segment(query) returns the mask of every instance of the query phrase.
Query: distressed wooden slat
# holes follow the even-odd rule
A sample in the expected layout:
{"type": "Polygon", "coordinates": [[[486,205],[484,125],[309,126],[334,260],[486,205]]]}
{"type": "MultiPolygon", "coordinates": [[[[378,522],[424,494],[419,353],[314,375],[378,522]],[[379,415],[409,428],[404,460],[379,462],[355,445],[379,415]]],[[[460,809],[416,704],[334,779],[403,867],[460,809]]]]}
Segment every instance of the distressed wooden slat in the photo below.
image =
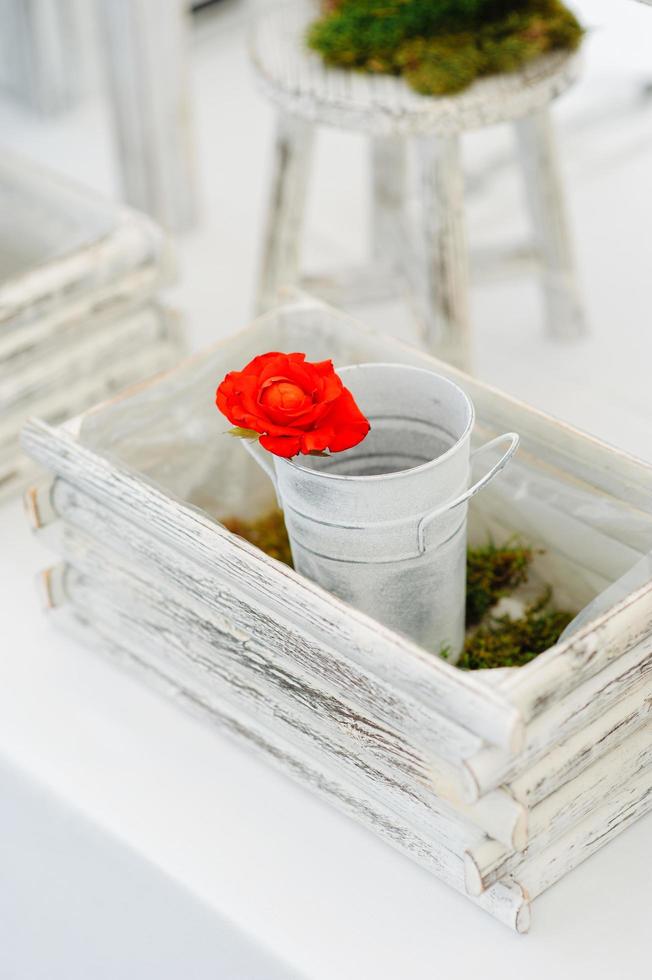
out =
{"type": "Polygon", "coordinates": [[[576,824],[587,817],[606,800],[627,787],[630,783],[646,773],[652,788],[652,726],[648,723],[603,757],[530,810],[528,817],[528,845],[523,857],[507,850],[500,843],[486,839],[478,846],[470,848],[465,855],[467,888],[471,894],[478,894],[495,882],[513,873],[522,861],[542,851],[576,824]]]}
{"type": "MultiPolygon", "coordinates": [[[[474,805],[454,804],[435,794],[428,767],[402,733],[401,724],[396,731],[378,723],[374,702],[360,696],[358,686],[347,689],[347,683],[329,684],[302,668],[301,661],[278,651],[271,653],[263,642],[231,625],[225,616],[213,629],[214,614],[202,603],[171,588],[148,574],[144,568],[123,559],[113,550],[106,551],[90,538],[72,527],[57,525],[61,532],[55,546],[59,555],[91,581],[99,580],[101,589],[119,592],[115,602],[135,619],[139,613],[156,619],[166,636],[175,631],[182,644],[179,656],[194,664],[197,653],[202,652],[195,666],[199,675],[210,674],[213,662],[223,671],[229,663],[233,671],[248,674],[247,683],[258,682],[260,695],[284,704],[286,712],[301,711],[309,704],[304,722],[308,728],[314,717],[329,738],[348,740],[349,755],[359,755],[365,765],[378,768],[391,787],[402,790],[405,805],[415,807],[435,833],[438,816],[464,824],[474,825],[509,848],[525,846],[526,810],[503,790],[496,791],[474,805]]],[[[55,544],[50,534],[48,544],[55,544]]]]}
{"type": "Polygon", "coordinates": [[[40,399],[55,395],[62,389],[69,390],[81,377],[95,377],[109,364],[129,359],[146,349],[153,350],[158,342],[164,342],[172,332],[177,332],[173,314],[152,303],[128,314],[116,321],[106,321],[96,330],[79,329],[69,343],[62,342],[44,355],[39,351],[34,352],[26,364],[20,365],[10,362],[11,367],[5,363],[0,366],[0,413],[4,418],[10,412],[27,411],[40,399]]]}
{"type": "MultiPolygon", "coordinates": [[[[460,750],[477,743],[477,738],[443,717],[435,715],[414,699],[403,697],[367,669],[351,664],[335,646],[308,644],[289,619],[276,609],[271,616],[250,593],[240,591],[228,577],[191,560],[153,538],[134,523],[119,517],[76,489],[57,479],[50,494],[51,507],[68,523],[124,555],[135,565],[140,565],[163,586],[193,601],[216,617],[218,622],[230,622],[240,631],[273,649],[280,661],[300,666],[307,673],[346,697],[355,696],[362,709],[370,713],[379,724],[402,730],[414,744],[425,747],[428,777],[441,795],[473,797],[473,784],[467,784],[460,750]]],[[[58,547],[65,555],[73,552],[74,541],[69,532],[67,544],[65,534],[58,547]]]]}
{"type": "Polygon", "coordinates": [[[32,363],[35,358],[44,359],[66,346],[71,345],[83,335],[101,330],[109,323],[118,321],[151,303],[154,291],[161,282],[160,270],[153,266],[143,269],[138,269],[88,299],[79,299],[56,309],[25,324],[18,330],[0,331],[0,377],[32,363]]]}
{"type": "Polygon", "coordinates": [[[74,208],[94,221],[90,228],[91,240],[81,239],[77,247],[49,262],[37,262],[29,272],[5,281],[0,288],[0,336],[4,339],[8,333],[26,328],[39,317],[66,319],[78,310],[81,314],[107,300],[113,288],[125,294],[149,281],[151,286],[171,278],[172,258],[169,243],[158,228],[146,218],[124,209],[117,209],[91,194],[85,194],[66,181],[44,176],[19,161],[11,159],[0,164],[0,186],[6,182],[5,192],[17,194],[20,180],[26,181],[25,193],[43,199],[42,207],[46,214],[50,197],[59,209],[74,208]],[[47,181],[47,195],[40,185],[47,181]],[[123,289],[120,282],[126,276],[123,289]]]}
{"type": "MultiPolygon", "coordinates": [[[[442,863],[434,854],[431,843],[384,808],[377,806],[364,795],[343,780],[339,771],[334,772],[325,766],[321,757],[306,757],[294,743],[287,742],[277,732],[246,716],[233,705],[224,706],[218,711],[208,707],[204,701],[168,678],[162,670],[141,660],[138,655],[116,642],[113,637],[101,635],[82,615],[71,613],[65,608],[54,613],[57,618],[65,617],[65,628],[73,631],[82,642],[106,656],[111,661],[143,679],[149,687],[156,689],[199,719],[243,742],[282,770],[295,778],[342,811],[368,828],[428,871],[435,871],[442,863]]],[[[500,882],[472,901],[514,931],[523,933],[528,931],[530,922],[529,902],[521,887],[513,882],[500,882]]],[[[463,890],[463,861],[451,854],[447,883],[459,891],[463,890]]]]}
{"type": "Polygon", "coordinates": [[[541,852],[530,858],[524,856],[522,865],[514,869],[514,876],[532,900],[627,828],[638,819],[652,810],[652,784],[649,769],[629,782],[609,800],[597,808],[584,820],[541,852]]]}
{"type": "Polygon", "coordinates": [[[629,694],[603,713],[593,722],[560,743],[550,747],[544,756],[510,781],[509,789],[515,798],[528,808],[534,807],[561,786],[581,773],[590,765],[619,744],[652,718],[652,678],[648,678],[632,687],[629,694]]]}
{"type": "Polygon", "coordinates": [[[318,625],[319,638],[343,650],[364,670],[384,679],[428,710],[445,715],[491,743],[513,749],[523,740],[518,713],[487,687],[358,613],[289,569],[283,568],[209,519],[206,515],[177,502],[156,488],[148,485],[135,475],[81,446],[68,434],[32,420],[23,431],[23,446],[40,462],[55,473],[74,482],[100,502],[105,502],[113,511],[143,522],[162,541],[178,549],[180,553],[212,570],[219,568],[231,578],[233,585],[265,602],[275,613],[305,627],[305,607],[309,602],[311,625],[318,625]]]}
{"type": "Polygon", "coordinates": [[[468,269],[460,138],[456,135],[432,136],[420,138],[418,145],[422,239],[422,248],[416,268],[419,272],[417,288],[425,347],[441,351],[443,358],[468,371],[471,358],[471,332],[469,302],[468,269]]]}
{"type": "Polygon", "coordinates": [[[610,609],[595,623],[590,623],[566,641],[555,646],[534,660],[527,671],[510,674],[501,685],[501,689],[520,709],[527,720],[534,719],[576,686],[579,680],[586,680],[620,657],[625,650],[634,646],[647,636],[652,634],[652,581],[610,609]]]}
{"type": "Polygon", "coordinates": [[[387,747],[393,732],[379,733],[350,706],[307,684],[301,676],[279,668],[265,651],[241,637],[219,631],[164,594],[158,600],[133,577],[119,582],[114,575],[108,583],[86,575],[71,566],[66,576],[66,593],[75,607],[110,634],[132,646],[143,660],[162,667],[167,675],[217,709],[223,700],[234,701],[246,712],[275,727],[309,754],[318,753],[370,798],[383,803],[432,840],[433,845],[461,857],[465,849],[476,849],[483,839],[483,830],[462,819],[423,787],[387,747]]]}
{"type": "Polygon", "coordinates": [[[541,758],[554,746],[592,723],[652,675],[652,637],[647,637],[618,659],[561,699],[547,711],[527,726],[526,748],[515,757],[510,757],[500,749],[484,748],[476,757],[466,760],[466,765],[474,775],[480,794],[502,784],[508,784],[541,758]]]}
{"type": "Polygon", "coordinates": [[[283,114],[279,114],[274,147],[274,177],[270,193],[267,223],[264,235],[261,273],[257,304],[260,313],[278,303],[278,291],[280,287],[299,283],[299,252],[314,134],[311,127],[304,122],[283,114]]]}
{"type": "Polygon", "coordinates": [[[178,232],[191,228],[197,216],[197,206],[192,127],[192,104],[188,87],[187,48],[188,5],[177,0],[99,0],[98,6],[103,33],[103,53],[106,61],[108,88],[124,194],[130,203],[157,218],[165,227],[178,232]]]}
{"type": "Polygon", "coordinates": [[[542,256],[542,282],[546,308],[546,321],[548,333],[555,338],[573,339],[586,333],[586,326],[576,276],[574,257],[564,199],[563,188],[549,108],[545,107],[519,120],[516,125],[516,129],[525,183],[525,195],[534,228],[536,245],[542,256]]]}
{"type": "Polygon", "coordinates": [[[126,358],[105,359],[95,374],[80,377],[67,387],[54,384],[43,386],[44,390],[32,399],[3,414],[0,418],[0,455],[7,449],[13,454],[21,427],[31,412],[55,422],[61,422],[92,404],[137,381],[147,379],[172,366],[177,360],[184,347],[174,326],[169,335],[161,337],[157,343],[131,351],[126,358]]]}

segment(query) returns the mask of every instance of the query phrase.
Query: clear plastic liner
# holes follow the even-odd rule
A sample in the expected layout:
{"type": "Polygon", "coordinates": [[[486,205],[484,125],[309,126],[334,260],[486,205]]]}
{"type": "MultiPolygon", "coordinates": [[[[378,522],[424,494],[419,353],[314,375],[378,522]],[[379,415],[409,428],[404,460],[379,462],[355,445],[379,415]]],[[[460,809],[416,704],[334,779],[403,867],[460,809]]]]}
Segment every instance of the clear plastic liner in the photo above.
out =
{"type": "Polygon", "coordinates": [[[580,481],[576,481],[521,454],[517,454],[512,464],[470,507],[469,541],[477,545],[490,538],[498,544],[515,537],[535,549],[533,568],[533,589],[550,584],[556,606],[579,612],[564,632],[565,637],[602,614],[629,594],[652,580],[652,498],[649,513],[580,481]]]}

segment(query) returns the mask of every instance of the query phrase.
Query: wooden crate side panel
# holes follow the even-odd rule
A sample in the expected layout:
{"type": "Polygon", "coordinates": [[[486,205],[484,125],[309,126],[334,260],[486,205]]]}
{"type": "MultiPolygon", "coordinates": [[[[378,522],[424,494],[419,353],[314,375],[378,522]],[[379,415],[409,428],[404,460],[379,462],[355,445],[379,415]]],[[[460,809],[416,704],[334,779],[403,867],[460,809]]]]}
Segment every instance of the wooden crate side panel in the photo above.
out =
{"type": "Polygon", "coordinates": [[[315,757],[339,772],[370,799],[380,803],[409,822],[435,845],[462,857],[465,847],[476,848],[483,840],[483,831],[457,815],[395,766],[388,766],[377,753],[370,752],[362,739],[356,739],[338,720],[336,711],[342,707],[321,703],[312,690],[292,688],[294,678],[286,673],[278,684],[270,685],[266,676],[270,665],[256,663],[257,651],[253,651],[247,664],[243,664],[237,641],[227,634],[211,632],[211,643],[205,640],[202,621],[197,620],[191,633],[183,633],[189,622],[183,610],[164,596],[157,606],[136,585],[132,603],[127,596],[126,586],[112,582],[106,590],[102,583],[69,567],[65,580],[66,593],[74,607],[100,632],[133,649],[143,661],[159,666],[171,678],[217,710],[223,701],[234,701],[247,716],[251,715],[299,746],[308,757],[315,757]]]}
{"type": "Polygon", "coordinates": [[[577,635],[543,653],[530,664],[527,671],[515,673],[506,678],[500,688],[521,711],[528,721],[544,713],[551,705],[618,659],[624,653],[652,635],[652,581],[619,603],[597,620],[583,628],[577,635]]]}
{"type": "MultiPolygon", "coordinates": [[[[367,670],[361,669],[333,646],[311,642],[284,617],[269,614],[254,596],[241,593],[228,578],[198,565],[172,548],[163,545],[132,523],[121,518],[62,481],[56,480],[50,498],[53,508],[66,519],[45,529],[46,542],[62,556],[74,562],[79,560],[80,550],[94,549],[94,560],[101,560],[96,548],[111,548],[113,565],[119,567],[121,562],[149,578],[164,590],[212,619],[216,626],[232,632],[248,645],[256,644],[272,652],[278,662],[300,671],[310,682],[335,693],[378,726],[378,734],[384,729],[398,732],[413,746],[423,746],[424,777],[443,797],[473,797],[474,785],[466,776],[461,754],[463,748],[483,743],[477,737],[441,716],[434,715],[421,704],[401,694],[367,670]],[[74,542],[80,532],[93,544],[80,545],[74,542]]],[[[401,750],[397,747],[396,762],[401,761],[401,750]]]]}
{"type": "Polygon", "coordinates": [[[510,781],[509,790],[515,798],[528,808],[534,807],[618,745],[652,718],[652,678],[648,677],[632,688],[630,692],[592,722],[559,744],[552,746],[541,759],[510,781]]]}
{"type": "Polygon", "coordinates": [[[280,615],[285,616],[303,630],[306,622],[311,632],[345,652],[361,666],[416,700],[469,729],[492,744],[517,747],[522,739],[519,714],[485,686],[351,609],[288,569],[282,568],[245,542],[240,541],[202,514],[175,501],[129,472],[81,447],[68,434],[34,421],[24,431],[23,446],[46,467],[73,482],[115,511],[150,528],[157,538],[210,569],[221,568],[238,588],[251,593],[280,615]]]}
{"type": "Polygon", "coordinates": [[[648,723],[570,782],[561,787],[528,813],[528,845],[522,856],[508,851],[500,843],[486,839],[465,854],[467,886],[472,894],[478,894],[493,883],[513,873],[515,868],[524,860],[538,854],[609,799],[647,772],[652,787],[652,726],[648,723]]]}
{"type": "MultiPolygon", "coordinates": [[[[562,698],[546,712],[528,725],[525,749],[514,758],[495,748],[484,748],[476,757],[466,760],[466,764],[473,774],[481,793],[502,784],[508,784],[520,777],[532,766],[543,758],[551,748],[584,729],[620,703],[623,711],[622,721],[628,717],[629,705],[621,703],[635,690],[644,690],[643,686],[652,678],[652,637],[647,637],[584,684],[562,698]]],[[[641,694],[641,706],[645,699],[641,694]]]]}
{"type": "Polygon", "coordinates": [[[595,810],[584,820],[541,852],[531,857],[523,856],[522,864],[514,869],[514,876],[532,900],[559,880],[643,816],[652,811],[652,781],[649,768],[621,789],[614,793],[613,797],[595,810]]]}
{"type": "MultiPolygon", "coordinates": [[[[234,705],[224,706],[217,711],[167,677],[160,669],[144,662],[136,654],[115,642],[112,638],[101,636],[79,615],[65,608],[54,612],[60,626],[122,668],[144,680],[148,687],[158,690],[200,720],[240,741],[264,757],[282,771],[307,786],[338,809],[366,827],[411,859],[459,891],[463,892],[463,862],[452,854],[448,879],[437,873],[442,861],[433,856],[432,845],[383,808],[374,806],[365,796],[342,780],[340,775],[318,765],[314,759],[307,759],[296,746],[283,740],[276,730],[269,730],[256,721],[242,715],[234,705]]],[[[471,901],[516,932],[527,932],[530,924],[530,908],[528,899],[519,885],[512,882],[501,882],[471,901]]]]}

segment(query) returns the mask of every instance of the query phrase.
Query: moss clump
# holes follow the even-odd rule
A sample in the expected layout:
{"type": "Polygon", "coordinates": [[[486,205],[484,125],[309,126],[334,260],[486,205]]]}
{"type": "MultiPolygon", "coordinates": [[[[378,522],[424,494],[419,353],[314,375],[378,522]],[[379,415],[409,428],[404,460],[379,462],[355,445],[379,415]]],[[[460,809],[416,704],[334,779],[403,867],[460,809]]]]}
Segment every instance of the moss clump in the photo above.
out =
{"type": "MultiPolygon", "coordinates": [[[[457,665],[463,669],[517,666],[523,665],[554,644],[573,615],[567,612],[554,610],[550,604],[550,590],[546,591],[538,601],[526,609],[523,617],[514,620],[507,616],[492,616],[490,611],[500,599],[510,595],[527,580],[533,554],[531,549],[514,542],[500,548],[491,543],[482,547],[469,549],[467,553],[467,580],[466,613],[467,636],[463,652],[457,665]]],[[[229,518],[222,522],[230,531],[244,538],[270,556],[292,567],[292,556],[282,511],[275,510],[254,521],[229,518]]]]}
{"type": "Polygon", "coordinates": [[[482,75],[516,71],[529,61],[553,49],[575,50],[581,42],[583,31],[575,16],[559,0],[397,0],[329,0],[324,6],[324,15],[309,28],[307,44],[320,53],[327,63],[374,72],[403,75],[416,90],[426,95],[442,95],[458,92],[482,75]]]}
{"type": "Polygon", "coordinates": [[[289,541],[282,510],[275,510],[261,518],[251,521],[245,521],[235,517],[222,520],[222,524],[233,533],[245,539],[272,557],[292,567],[292,559],[289,541]]]}
{"type": "Polygon", "coordinates": [[[555,644],[563,630],[573,618],[573,614],[550,607],[551,592],[548,588],[537,601],[528,607],[522,617],[513,620],[508,616],[491,616],[476,630],[467,636],[462,654],[457,663],[458,667],[469,670],[487,668],[522,666],[555,644]]]}
{"type": "Polygon", "coordinates": [[[467,629],[478,624],[489,610],[502,598],[511,595],[516,588],[527,580],[532,558],[532,550],[515,543],[500,547],[490,543],[483,547],[467,549],[466,624],[467,629]]]}

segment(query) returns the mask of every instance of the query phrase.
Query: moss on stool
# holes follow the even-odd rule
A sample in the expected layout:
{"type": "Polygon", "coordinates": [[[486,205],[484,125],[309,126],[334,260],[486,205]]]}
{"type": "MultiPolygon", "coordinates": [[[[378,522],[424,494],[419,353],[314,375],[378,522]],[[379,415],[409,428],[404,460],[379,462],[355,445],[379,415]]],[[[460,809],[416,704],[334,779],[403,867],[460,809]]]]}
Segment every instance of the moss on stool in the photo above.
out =
{"type": "Polygon", "coordinates": [[[307,37],[308,45],[321,54],[327,63],[372,72],[403,75],[413,88],[426,95],[443,95],[459,92],[480,76],[517,70],[530,61],[549,51],[557,49],[575,50],[581,42],[583,30],[574,15],[558,0],[401,0],[327,0],[322,17],[310,26],[307,37]]]}

